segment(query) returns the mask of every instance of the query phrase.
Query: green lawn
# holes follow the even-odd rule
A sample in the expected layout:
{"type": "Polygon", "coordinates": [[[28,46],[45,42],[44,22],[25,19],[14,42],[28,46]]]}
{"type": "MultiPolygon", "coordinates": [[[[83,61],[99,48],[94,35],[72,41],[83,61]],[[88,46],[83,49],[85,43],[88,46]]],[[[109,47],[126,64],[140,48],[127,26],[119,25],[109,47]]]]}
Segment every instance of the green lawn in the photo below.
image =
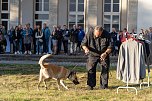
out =
{"type": "MultiPolygon", "coordinates": [[[[40,67],[37,65],[0,65],[0,101],[51,101],[152,101],[152,87],[141,90],[138,91],[138,96],[137,94],[136,96],[134,91],[127,92],[126,89],[121,89],[117,95],[116,90],[118,86],[122,86],[126,85],[122,82],[116,79],[116,72],[115,68],[114,68],[110,70],[112,75],[109,80],[109,89],[105,90],[100,90],[99,87],[99,72],[97,72],[97,85],[93,91],[89,91],[85,88],[87,87],[86,82],[86,76],[87,78],[85,67],[77,67],[79,82],[80,80],[80,84],[76,86],[71,82],[68,80],[65,81],[70,90],[68,91],[63,88],[59,91],[57,90],[57,86],[56,81],[52,80],[48,82],[47,83],[49,89],[45,91],[43,83],[41,84],[40,91],[37,91],[38,76],[40,67]]],[[[138,84],[133,86],[135,86],[139,88],[138,84]]],[[[70,69],[73,67],[67,67],[70,69]]]]}

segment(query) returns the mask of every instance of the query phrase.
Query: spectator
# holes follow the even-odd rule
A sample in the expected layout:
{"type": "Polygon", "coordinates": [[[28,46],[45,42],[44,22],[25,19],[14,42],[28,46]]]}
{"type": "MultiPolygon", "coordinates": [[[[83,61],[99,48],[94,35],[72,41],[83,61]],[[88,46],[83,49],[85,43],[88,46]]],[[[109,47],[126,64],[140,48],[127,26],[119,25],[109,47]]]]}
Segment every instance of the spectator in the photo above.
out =
{"type": "Polygon", "coordinates": [[[112,28],[111,37],[113,41],[113,46],[114,44],[112,55],[116,56],[116,49],[117,45],[116,47],[117,36],[116,29],[114,28],[112,28]]]}
{"type": "Polygon", "coordinates": [[[40,25],[38,25],[37,28],[37,32],[35,32],[36,44],[36,54],[42,54],[43,44],[43,35],[40,25]]]}
{"type": "Polygon", "coordinates": [[[0,31],[0,54],[3,53],[3,37],[4,39],[1,29],[0,31]]]}
{"type": "Polygon", "coordinates": [[[53,54],[55,55],[59,54],[57,52],[58,45],[57,47],[58,42],[57,37],[58,37],[57,32],[57,27],[55,26],[53,26],[52,36],[53,48],[53,54]]]}
{"type": "Polygon", "coordinates": [[[10,30],[9,29],[8,33],[10,44],[11,52],[14,53],[14,49],[13,40],[12,38],[14,30],[15,30],[13,26],[12,26],[10,30]]]}
{"type": "Polygon", "coordinates": [[[124,28],[121,38],[121,42],[125,42],[126,40],[126,38],[130,38],[130,34],[128,33],[127,28],[124,28]]]}
{"type": "Polygon", "coordinates": [[[32,35],[32,30],[30,29],[30,25],[28,24],[26,24],[26,26],[23,32],[24,38],[24,39],[25,53],[23,54],[30,54],[31,56],[32,52],[31,54],[31,49],[32,35]]]}
{"type": "Polygon", "coordinates": [[[0,31],[2,31],[2,34],[5,35],[6,35],[6,31],[5,26],[4,27],[1,23],[0,25],[0,31]]]}
{"type": "Polygon", "coordinates": [[[94,31],[94,29],[92,26],[90,27],[89,28],[88,34],[90,31],[90,33],[94,31]]]}
{"type": "Polygon", "coordinates": [[[42,31],[43,33],[43,50],[44,54],[49,53],[49,47],[50,49],[49,44],[49,43],[51,32],[50,34],[50,29],[48,28],[46,22],[45,24],[44,22],[42,31]]]}
{"type": "Polygon", "coordinates": [[[18,26],[16,26],[14,32],[13,30],[12,36],[14,48],[15,53],[14,51],[15,54],[20,54],[19,51],[19,41],[22,36],[20,34],[18,30],[18,26]]]}
{"type": "Polygon", "coordinates": [[[137,36],[137,32],[136,34],[134,29],[133,28],[131,34],[130,32],[131,36],[133,36],[135,39],[137,36]]]}
{"type": "Polygon", "coordinates": [[[19,51],[21,55],[23,52],[23,48],[24,50],[23,45],[24,47],[23,42],[23,33],[22,35],[23,31],[22,25],[18,25],[18,32],[20,36],[19,41],[19,51]]]}
{"type": "Polygon", "coordinates": [[[63,42],[64,54],[67,55],[68,53],[68,46],[69,34],[69,30],[68,30],[66,25],[63,25],[63,42]]]}
{"type": "Polygon", "coordinates": [[[58,55],[59,54],[61,50],[62,42],[63,37],[62,32],[62,28],[61,30],[60,24],[57,28],[57,41],[58,39],[57,48],[58,46],[57,51],[58,55]]]}
{"type": "MultiPolygon", "coordinates": [[[[36,47],[37,49],[36,41],[37,37],[36,39],[36,34],[38,31],[37,27],[38,26],[34,25],[33,33],[32,38],[33,38],[33,42],[34,54],[36,54],[36,47]]],[[[38,25],[39,27],[41,26],[39,25],[38,25]]]]}
{"type": "Polygon", "coordinates": [[[149,36],[151,41],[152,39],[152,27],[149,28],[150,31],[149,36]]]}
{"type": "Polygon", "coordinates": [[[82,51],[81,50],[81,43],[85,35],[85,33],[80,25],[79,27],[78,40],[78,48],[79,48],[78,52],[82,51]]]}
{"type": "Polygon", "coordinates": [[[117,39],[116,43],[118,47],[118,54],[119,52],[119,51],[121,43],[121,38],[123,35],[123,31],[121,29],[117,35],[117,39]]]}
{"type": "Polygon", "coordinates": [[[70,48],[70,55],[73,55],[71,54],[76,55],[77,48],[78,40],[78,34],[79,32],[77,28],[76,29],[76,25],[73,25],[73,27],[70,32],[70,45],[71,43],[70,48]]]}

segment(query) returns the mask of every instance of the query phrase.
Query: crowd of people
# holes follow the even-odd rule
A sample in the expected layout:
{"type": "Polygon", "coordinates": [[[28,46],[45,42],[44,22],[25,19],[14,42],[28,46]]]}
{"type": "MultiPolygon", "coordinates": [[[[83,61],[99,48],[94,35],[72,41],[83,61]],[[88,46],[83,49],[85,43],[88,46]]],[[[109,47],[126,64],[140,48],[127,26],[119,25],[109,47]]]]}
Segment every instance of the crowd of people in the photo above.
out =
{"type": "MultiPolygon", "coordinates": [[[[85,33],[81,25],[77,27],[75,24],[72,29],[67,29],[69,28],[65,25],[62,26],[58,25],[59,26],[54,25],[53,27],[54,28],[50,30],[50,29],[45,22],[42,27],[42,29],[40,25],[35,25],[32,29],[29,23],[27,23],[24,28],[22,25],[15,26],[17,27],[14,28],[13,26],[10,30],[6,31],[4,26],[1,23],[0,26],[0,53],[4,53],[5,51],[5,47],[6,47],[8,43],[12,44],[13,53],[16,54],[47,54],[45,53],[53,54],[55,55],[60,54],[61,50],[63,50],[65,55],[75,55],[81,52],[81,43],[85,35],[85,33]],[[10,39],[6,41],[6,37],[10,39]]],[[[110,32],[111,37],[113,42],[114,48],[113,46],[112,56],[116,56],[119,52],[119,48],[122,42],[124,42],[126,38],[126,36],[135,37],[135,38],[138,37],[139,39],[143,39],[150,40],[151,42],[152,36],[152,27],[150,27],[149,30],[147,28],[144,32],[144,29],[141,29],[141,33],[137,34],[132,28],[132,32],[128,32],[126,28],[117,32],[115,28],[112,28],[112,32],[110,32]]],[[[92,27],[91,26],[88,30],[93,32],[94,28],[92,27]]]]}
{"type": "Polygon", "coordinates": [[[124,29],[119,31],[120,32],[116,32],[115,28],[113,28],[111,33],[111,37],[113,40],[113,46],[114,44],[112,55],[114,55],[114,56],[118,54],[119,52],[119,50],[121,43],[125,41],[127,37],[131,37],[142,40],[146,40],[146,42],[148,42],[150,44],[152,40],[152,27],[149,27],[149,31],[148,29],[143,30],[145,29],[141,29],[141,32],[139,34],[134,31],[136,30],[132,29],[131,33],[130,31],[129,33],[125,27],[124,29]]]}
{"type": "Polygon", "coordinates": [[[63,45],[63,50],[65,55],[75,55],[81,51],[81,50],[80,46],[84,36],[85,36],[85,32],[83,30],[81,26],[79,26],[73,25],[73,27],[72,29],[68,29],[66,25],[63,25],[62,29],[60,25],[56,26],[55,24],[51,30],[50,29],[45,22],[42,27],[42,29],[40,25],[35,25],[32,29],[29,23],[27,23],[24,28],[22,25],[15,26],[17,27],[14,28],[13,26],[10,30],[6,31],[4,26],[1,23],[0,28],[0,53],[4,53],[7,43],[10,43],[10,47],[12,43],[13,49],[13,53],[16,54],[30,54],[28,55],[35,54],[53,54],[55,55],[60,54],[63,45]],[[10,40],[6,40],[6,36],[8,39],[10,40]],[[70,46],[67,45],[71,44],[70,45],[70,46]]]}

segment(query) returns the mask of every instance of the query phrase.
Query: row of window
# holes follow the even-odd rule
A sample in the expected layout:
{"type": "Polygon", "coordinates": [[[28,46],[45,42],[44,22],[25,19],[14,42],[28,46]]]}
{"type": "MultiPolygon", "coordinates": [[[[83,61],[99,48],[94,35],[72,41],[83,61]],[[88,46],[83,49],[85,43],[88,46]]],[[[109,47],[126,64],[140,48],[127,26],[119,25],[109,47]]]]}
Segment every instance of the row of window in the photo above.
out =
{"type": "MultiPolygon", "coordinates": [[[[114,27],[118,30],[120,26],[119,27],[120,19],[120,9],[119,11],[120,5],[120,0],[104,0],[104,18],[103,23],[104,21],[104,27],[106,30],[111,31],[112,27],[114,27]]],[[[85,0],[69,0],[69,12],[68,21],[70,29],[74,24],[79,25],[83,27],[84,27],[84,4],[85,0]]],[[[43,22],[48,22],[49,20],[49,0],[35,0],[35,23],[37,24],[41,24],[41,26],[43,22]]],[[[1,9],[2,11],[1,15],[2,21],[9,21],[9,0],[1,0],[2,5],[1,9]]]]}

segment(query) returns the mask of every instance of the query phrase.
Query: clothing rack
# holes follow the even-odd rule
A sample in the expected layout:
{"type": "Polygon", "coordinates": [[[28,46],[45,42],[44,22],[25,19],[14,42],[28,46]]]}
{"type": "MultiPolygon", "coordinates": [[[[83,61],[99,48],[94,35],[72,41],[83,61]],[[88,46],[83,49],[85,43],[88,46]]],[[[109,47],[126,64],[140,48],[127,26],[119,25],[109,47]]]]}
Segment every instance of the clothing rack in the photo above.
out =
{"type": "Polygon", "coordinates": [[[147,82],[143,82],[143,80],[140,84],[140,89],[142,89],[142,85],[143,85],[147,84],[147,88],[150,87],[150,74],[149,61],[150,57],[149,55],[147,61],[148,73],[148,78],[147,82]]]}
{"type": "MultiPolygon", "coordinates": [[[[132,89],[135,90],[136,96],[137,94],[137,88],[135,87],[130,87],[129,84],[128,80],[129,82],[128,71],[128,67],[126,67],[127,69],[127,82],[126,86],[121,86],[117,88],[117,95],[119,91],[119,89],[127,89],[128,92],[130,90],[128,89],[132,89]]],[[[150,85],[150,81],[149,78],[150,80],[150,75],[149,62],[149,56],[147,61],[148,73],[148,81],[147,82],[143,82],[143,80],[140,84],[140,90],[143,84],[147,84],[148,86],[147,87],[151,86],[150,85]]],[[[127,60],[127,56],[128,55],[126,54],[125,59],[127,60]]],[[[127,53],[127,44],[126,45],[126,52],[127,53]]],[[[126,40],[127,42],[127,37],[126,40]]],[[[126,65],[125,64],[125,66],[126,66],[126,65]]]]}

